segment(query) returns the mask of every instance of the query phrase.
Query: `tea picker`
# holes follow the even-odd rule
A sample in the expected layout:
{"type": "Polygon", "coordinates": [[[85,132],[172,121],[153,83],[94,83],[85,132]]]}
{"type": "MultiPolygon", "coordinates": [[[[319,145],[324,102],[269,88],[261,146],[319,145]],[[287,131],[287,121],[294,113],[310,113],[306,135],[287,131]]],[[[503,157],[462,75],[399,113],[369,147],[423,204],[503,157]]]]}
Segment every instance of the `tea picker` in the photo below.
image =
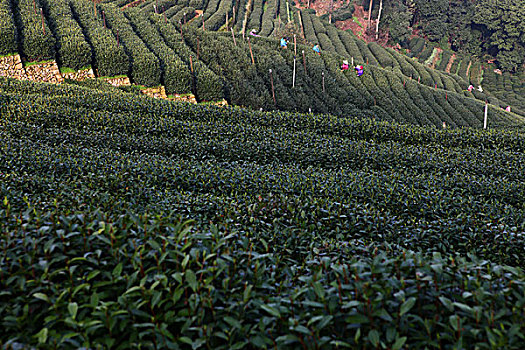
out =
{"type": "Polygon", "coordinates": [[[281,37],[280,44],[280,45],[282,49],[286,49],[287,47],[287,41],[285,37],[283,37],[282,39],[281,37]]]}
{"type": "Polygon", "coordinates": [[[358,77],[362,76],[364,72],[364,68],[363,65],[359,65],[355,67],[356,73],[358,77]]]}

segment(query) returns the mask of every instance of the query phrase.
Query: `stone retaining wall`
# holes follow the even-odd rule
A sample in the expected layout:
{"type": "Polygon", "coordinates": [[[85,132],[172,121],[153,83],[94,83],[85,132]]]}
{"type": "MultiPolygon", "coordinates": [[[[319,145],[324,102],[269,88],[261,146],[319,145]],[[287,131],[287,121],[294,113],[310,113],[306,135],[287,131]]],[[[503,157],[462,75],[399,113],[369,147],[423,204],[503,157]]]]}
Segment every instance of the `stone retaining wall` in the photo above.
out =
{"type": "MultiPolygon", "coordinates": [[[[93,69],[61,74],[56,61],[49,61],[31,65],[24,67],[19,54],[0,57],[0,76],[22,80],[28,80],[52,83],[61,83],[66,79],[81,81],[88,79],[96,79],[93,69]]],[[[155,98],[167,99],[172,101],[185,102],[196,104],[197,102],[195,96],[192,94],[178,95],[178,94],[167,96],[164,85],[156,88],[147,88],[142,90],[142,94],[155,98]]],[[[105,77],[99,78],[114,86],[132,86],[129,77],[124,76],[123,77],[109,78],[105,77]]],[[[227,101],[223,100],[212,103],[221,106],[227,105],[227,101]]]]}
{"type": "Polygon", "coordinates": [[[66,73],[62,73],[63,78],[65,79],[69,79],[77,81],[83,81],[87,79],[96,79],[93,69],[85,69],[87,70],[82,70],[75,72],[66,73]]]}
{"type": "Polygon", "coordinates": [[[100,78],[102,79],[108,83],[114,86],[131,86],[131,83],[128,77],[120,77],[116,78],[100,78]]]}
{"type": "Polygon", "coordinates": [[[150,97],[157,98],[167,99],[166,91],[164,86],[159,86],[161,87],[152,88],[148,88],[141,90],[142,93],[150,97]]]}
{"type": "Polygon", "coordinates": [[[0,57],[0,76],[17,79],[22,79],[27,80],[28,78],[22,62],[19,55],[11,55],[9,56],[0,57]]]}
{"type": "Polygon", "coordinates": [[[175,95],[170,95],[170,97],[167,97],[168,100],[173,101],[182,102],[186,102],[190,103],[197,104],[197,102],[195,96],[192,94],[187,94],[183,95],[173,94],[175,95]]]}
{"type": "Polygon", "coordinates": [[[45,62],[28,66],[25,68],[28,79],[33,81],[53,83],[62,83],[64,80],[57,65],[56,61],[48,61],[50,62],[45,62]]]}
{"type": "Polygon", "coordinates": [[[31,65],[26,67],[23,64],[19,54],[1,57],[0,58],[0,76],[4,76],[10,78],[43,82],[55,83],[59,83],[63,82],[63,78],[55,61],[49,61],[31,65]]]}

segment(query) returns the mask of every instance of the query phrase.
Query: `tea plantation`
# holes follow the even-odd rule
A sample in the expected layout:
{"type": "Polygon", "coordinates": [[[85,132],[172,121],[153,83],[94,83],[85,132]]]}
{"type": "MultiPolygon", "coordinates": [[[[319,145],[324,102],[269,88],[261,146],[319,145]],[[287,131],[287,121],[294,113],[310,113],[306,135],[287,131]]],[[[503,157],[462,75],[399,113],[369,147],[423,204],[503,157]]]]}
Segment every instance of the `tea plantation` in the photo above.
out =
{"type": "Polygon", "coordinates": [[[149,87],[165,86],[167,95],[192,93],[199,102],[220,101],[224,99],[231,105],[250,107],[255,109],[323,113],[344,116],[352,116],[441,128],[444,121],[448,127],[482,127],[485,102],[490,104],[489,126],[507,126],[522,123],[525,113],[518,97],[510,113],[502,110],[509,103],[499,100],[506,97],[505,93],[467,92],[469,82],[463,77],[430,68],[396,51],[357,39],[353,34],[338,29],[308,10],[299,10],[287,1],[241,1],[149,0],[143,1],[111,0],[90,2],[86,0],[0,0],[0,55],[20,54],[26,65],[45,60],[55,60],[60,68],[65,71],[92,68],[99,79],[126,75],[134,85],[149,87]],[[340,66],[344,59],[365,65],[365,74],[359,79],[352,70],[341,72],[340,66]],[[287,36],[290,43],[288,50],[280,50],[278,38],[287,36]],[[314,42],[320,45],[323,54],[318,56],[312,49],[314,42]],[[253,29],[257,32],[257,37],[249,34],[253,29]]]}
{"type": "Polygon", "coordinates": [[[439,130],[362,118],[280,112],[258,112],[241,108],[180,104],[133,95],[110,88],[99,90],[70,85],[58,86],[0,79],[0,348],[51,348],[290,349],[466,349],[521,349],[525,340],[525,205],[525,137],[520,129],[483,131],[470,128],[439,130]]]}

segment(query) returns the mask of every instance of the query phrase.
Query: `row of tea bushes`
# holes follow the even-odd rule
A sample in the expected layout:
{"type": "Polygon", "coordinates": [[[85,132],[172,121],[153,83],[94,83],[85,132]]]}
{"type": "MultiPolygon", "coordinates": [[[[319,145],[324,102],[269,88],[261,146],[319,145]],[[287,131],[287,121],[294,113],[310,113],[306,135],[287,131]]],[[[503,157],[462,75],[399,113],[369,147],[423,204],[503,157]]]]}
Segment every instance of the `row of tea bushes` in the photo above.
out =
{"type": "Polygon", "coordinates": [[[156,86],[161,85],[161,69],[159,60],[154,53],[150,51],[147,45],[137,35],[123,12],[111,5],[101,5],[100,8],[105,14],[105,20],[112,31],[114,36],[118,36],[127,54],[130,58],[131,67],[130,68],[130,77],[134,83],[146,86],[156,86]]]}
{"type": "Polygon", "coordinates": [[[143,41],[148,43],[148,46],[158,58],[161,64],[162,75],[161,79],[167,93],[172,94],[172,93],[181,94],[191,93],[192,79],[190,69],[184,61],[179,57],[177,53],[170,48],[156,29],[149,20],[143,13],[131,10],[125,13],[137,33],[143,41]]]}
{"type": "Polygon", "coordinates": [[[55,47],[56,41],[49,27],[47,19],[42,19],[41,8],[42,6],[38,0],[13,0],[12,3],[18,10],[15,16],[20,36],[21,51],[24,57],[29,61],[39,61],[55,59],[55,47]]]}
{"type": "Polygon", "coordinates": [[[91,48],[85,38],[80,26],[74,18],[69,2],[66,0],[41,0],[48,15],[50,26],[56,39],[57,53],[57,58],[61,66],[65,68],[71,68],[76,70],[87,67],[91,65],[92,57],[91,48]]]}
{"type": "MultiPolygon", "coordinates": [[[[196,40],[198,40],[196,32],[190,32],[183,37],[178,31],[176,27],[170,24],[165,26],[160,16],[151,16],[150,20],[162,37],[167,45],[174,51],[187,66],[193,66],[193,72],[192,77],[194,85],[192,89],[199,101],[216,101],[224,99],[223,87],[223,83],[220,76],[214,73],[202,60],[198,60],[196,55],[197,47],[196,40]],[[190,42],[184,40],[192,38],[192,45],[186,45],[190,42]]],[[[204,52],[204,48],[201,50],[199,42],[199,50],[202,58],[202,52],[204,52]]]]}
{"type": "Polygon", "coordinates": [[[0,33],[3,33],[0,37],[0,55],[12,54],[18,51],[18,32],[15,25],[13,12],[10,0],[0,0],[0,33]]]}
{"type": "Polygon", "coordinates": [[[316,348],[375,348],[465,347],[521,349],[525,329],[524,220],[522,172],[525,163],[523,135],[518,132],[459,129],[445,131],[345,117],[278,112],[266,113],[242,109],[180,104],[123,94],[105,93],[74,86],[56,86],[0,79],[0,150],[0,226],[0,317],[4,331],[0,335],[1,346],[150,348],[196,348],[207,345],[213,348],[316,348]]]}
{"type": "Polygon", "coordinates": [[[129,68],[129,59],[124,49],[124,46],[117,43],[117,38],[113,35],[111,31],[104,28],[101,19],[94,17],[92,4],[81,0],[70,0],[70,3],[73,15],[80,25],[93,50],[93,54],[94,64],[98,71],[98,75],[111,77],[128,74],[129,68]]]}

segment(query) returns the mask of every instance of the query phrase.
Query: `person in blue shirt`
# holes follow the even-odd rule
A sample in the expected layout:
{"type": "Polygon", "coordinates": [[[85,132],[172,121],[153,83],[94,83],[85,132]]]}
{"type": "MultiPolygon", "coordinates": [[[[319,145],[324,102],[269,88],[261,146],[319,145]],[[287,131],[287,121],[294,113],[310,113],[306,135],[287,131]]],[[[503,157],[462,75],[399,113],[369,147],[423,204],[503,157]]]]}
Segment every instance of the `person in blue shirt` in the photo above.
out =
{"type": "Polygon", "coordinates": [[[280,44],[281,48],[286,49],[287,47],[287,41],[285,37],[283,37],[282,39],[281,37],[280,44]]]}
{"type": "Polygon", "coordinates": [[[355,67],[356,73],[358,77],[362,76],[364,72],[364,67],[361,65],[359,65],[355,67]]]}
{"type": "Polygon", "coordinates": [[[318,44],[315,44],[312,49],[313,49],[313,51],[317,53],[319,55],[321,55],[320,50],[320,48],[318,44]]]}

